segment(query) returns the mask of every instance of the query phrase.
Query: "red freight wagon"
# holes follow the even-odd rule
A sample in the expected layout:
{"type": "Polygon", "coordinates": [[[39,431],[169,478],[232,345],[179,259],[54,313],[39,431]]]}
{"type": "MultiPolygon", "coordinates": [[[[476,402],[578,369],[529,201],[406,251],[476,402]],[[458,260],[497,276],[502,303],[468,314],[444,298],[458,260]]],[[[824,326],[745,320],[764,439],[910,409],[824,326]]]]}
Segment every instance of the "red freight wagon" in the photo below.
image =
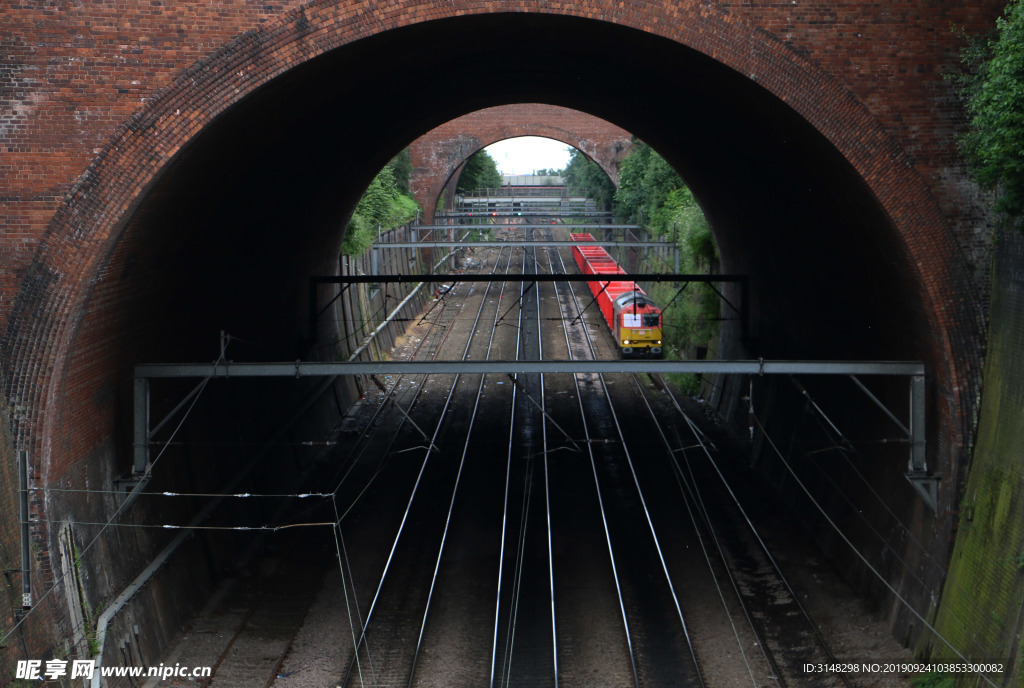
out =
{"type": "MultiPolygon", "coordinates": [[[[591,293],[595,295],[601,312],[623,356],[640,355],[662,357],[662,314],[657,306],[635,282],[626,280],[588,282],[591,293]]],[[[626,274],[602,246],[573,246],[574,259],[582,274],[608,276],[626,274]]],[[[590,233],[571,233],[571,240],[579,242],[596,241],[590,233]]]]}

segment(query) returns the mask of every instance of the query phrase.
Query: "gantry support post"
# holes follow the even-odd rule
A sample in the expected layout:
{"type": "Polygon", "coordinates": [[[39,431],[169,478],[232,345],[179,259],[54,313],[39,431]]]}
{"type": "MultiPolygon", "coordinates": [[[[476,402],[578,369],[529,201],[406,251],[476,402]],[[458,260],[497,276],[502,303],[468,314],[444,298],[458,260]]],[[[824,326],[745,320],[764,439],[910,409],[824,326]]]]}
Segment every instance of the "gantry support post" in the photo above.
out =
{"type": "Polygon", "coordinates": [[[19,450],[18,455],[19,485],[19,499],[21,551],[22,605],[23,610],[31,609],[33,602],[31,579],[31,572],[32,554],[29,503],[29,455],[27,450],[19,450]]]}
{"type": "Polygon", "coordinates": [[[137,476],[144,473],[149,463],[149,433],[150,421],[149,382],[148,378],[135,377],[134,382],[134,397],[133,402],[134,406],[133,439],[133,475],[137,476]]]}
{"type": "MultiPolygon", "coordinates": [[[[150,386],[148,378],[136,376],[133,382],[133,461],[131,474],[123,478],[113,480],[122,499],[127,500],[139,484],[148,481],[149,477],[147,473],[149,467],[150,453],[150,386]]],[[[122,508],[126,508],[130,505],[125,503],[122,508]]]]}
{"type": "Polygon", "coordinates": [[[906,477],[934,513],[938,511],[938,486],[941,476],[929,474],[926,465],[925,426],[926,419],[925,402],[925,379],[923,374],[911,376],[910,387],[910,432],[911,454],[906,477]]]}

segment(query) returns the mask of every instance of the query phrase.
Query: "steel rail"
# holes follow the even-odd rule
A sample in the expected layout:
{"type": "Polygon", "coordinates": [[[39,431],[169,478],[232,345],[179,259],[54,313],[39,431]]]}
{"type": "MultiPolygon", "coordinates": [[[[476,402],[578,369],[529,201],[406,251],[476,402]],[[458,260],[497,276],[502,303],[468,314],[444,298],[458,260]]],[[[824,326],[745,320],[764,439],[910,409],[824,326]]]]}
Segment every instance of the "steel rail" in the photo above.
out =
{"type": "MultiPolygon", "coordinates": [[[[670,591],[673,601],[691,657],[699,684],[703,687],[705,683],[692,639],[681,606],[677,592],[667,565],[655,527],[653,523],[644,493],[639,481],[626,439],[626,435],[623,431],[604,375],[599,373],[598,377],[621,444],[622,450],[625,457],[654,543],[665,579],[670,591]]],[[[590,332],[584,327],[585,340],[592,356],[597,357],[590,332]]],[[[576,294],[570,290],[574,301],[576,301],[576,294]]],[[[562,267],[564,271],[564,262],[562,267]]]]}
{"type": "MultiPolygon", "coordinates": [[[[740,292],[740,308],[732,308],[738,311],[744,339],[749,326],[749,281],[747,275],[733,274],[722,274],[627,273],[614,275],[588,275],[576,274],[560,276],[560,281],[609,283],[625,281],[648,282],[672,282],[736,283],[740,292]]],[[[373,284],[421,282],[457,282],[469,279],[466,274],[429,274],[383,274],[339,276],[335,275],[313,275],[308,278],[308,297],[310,304],[309,322],[310,336],[315,334],[317,317],[316,310],[318,286],[324,284],[373,284]]],[[[552,274],[510,275],[512,281],[547,282],[556,280],[552,274]]],[[[487,281],[486,277],[479,276],[477,281],[487,281]]],[[[501,279],[491,275],[490,279],[501,279]]]]}
{"type": "MultiPolygon", "coordinates": [[[[512,395],[510,407],[508,448],[506,458],[506,472],[503,504],[501,537],[498,555],[498,576],[495,605],[491,668],[489,682],[490,688],[494,687],[497,657],[498,635],[500,624],[502,591],[504,584],[504,571],[505,547],[507,532],[513,449],[513,439],[515,426],[517,386],[512,384],[512,395]]],[[[504,666],[508,666],[508,658],[511,651],[510,644],[518,604],[519,584],[521,580],[521,567],[523,559],[526,528],[530,494],[530,476],[529,471],[524,484],[523,506],[521,514],[520,535],[516,550],[516,559],[514,569],[513,596],[510,607],[509,622],[509,629],[506,640],[505,662],[504,666]]],[[[516,327],[516,355],[518,359],[522,327],[516,327]]],[[[496,310],[496,315],[502,311],[500,298],[496,310]]],[[[524,287],[520,286],[521,298],[524,287]]]]}
{"type": "MultiPolygon", "coordinates": [[[[434,595],[459,487],[469,448],[486,378],[485,374],[480,377],[461,455],[449,502],[447,514],[426,603],[409,674],[408,687],[412,688],[417,664],[426,628],[429,612],[434,595]]],[[[481,306],[476,315],[464,356],[468,354],[484,310],[492,283],[488,283],[487,287],[482,297],[481,306]]],[[[484,359],[489,358],[497,329],[495,325],[492,325],[484,359]]],[[[495,309],[495,322],[500,312],[500,301],[499,307],[495,309]]],[[[499,250],[499,260],[495,264],[496,269],[502,253],[499,250]]],[[[458,377],[453,385],[453,391],[458,381],[458,377]]],[[[511,264],[510,259],[506,271],[511,264]]],[[[444,422],[443,416],[439,422],[444,422]]]]}
{"type": "MultiPolygon", "coordinates": [[[[340,467],[333,477],[338,482],[334,490],[335,497],[340,488],[363,455],[370,448],[369,437],[370,429],[376,427],[375,421],[387,406],[388,402],[393,403],[403,417],[395,431],[391,436],[380,455],[381,461],[377,470],[362,489],[337,518],[338,523],[341,523],[383,470],[389,457],[392,456],[392,449],[400,438],[400,432],[406,423],[411,424],[418,432],[422,432],[411,419],[410,415],[425,389],[426,378],[417,386],[407,409],[403,409],[401,404],[396,397],[396,392],[406,374],[399,374],[388,390],[384,391],[385,399],[372,415],[370,420],[356,441],[356,446],[365,439],[366,442],[356,455],[343,475],[340,467]]],[[[436,325],[436,321],[430,323],[427,334],[414,349],[413,356],[417,355],[428,339],[430,333],[436,325]]],[[[436,357],[438,352],[432,354],[436,357]]]]}
{"type": "MultiPolygon", "coordinates": [[[[724,552],[692,473],[689,480],[679,464],[679,460],[654,409],[648,399],[638,375],[631,375],[635,387],[658,432],[674,475],[703,554],[708,570],[735,636],[738,648],[752,681],[752,685],[757,688],[757,682],[729,610],[727,600],[714,569],[711,555],[701,534],[701,524],[706,529],[742,611],[770,670],[779,683],[780,688],[785,688],[785,681],[758,628],[740,592],[738,584],[729,565],[724,552]]],[[[664,389],[665,381],[660,381],[659,387],[664,389]]]]}
{"type": "MultiPolygon", "coordinates": [[[[554,674],[555,688],[559,686],[558,656],[555,593],[554,563],[552,541],[550,476],[548,461],[548,446],[545,397],[545,388],[544,375],[540,374],[540,401],[544,478],[547,544],[552,636],[552,652],[554,663],[554,674]]],[[[538,289],[535,293],[536,307],[536,334],[538,342],[538,357],[543,360],[543,346],[540,293],[538,289]]],[[[533,249],[533,259],[535,270],[537,263],[536,249],[533,249]]]]}
{"type": "MultiPolygon", "coordinates": [[[[339,515],[336,504],[335,509],[337,525],[340,533],[341,522],[347,515],[380,474],[387,462],[387,458],[393,455],[391,450],[398,441],[401,429],[407,421],[414,425],[408,413],[402,410],[398,402],[390,391],[385,391],[385,400],[375,411],[369,422],[357,442],[362,441],[367,435],[370,428],[375,426],[374,421],[390,400],[402,411],[402,419],[381,453],[382,460],[377,470],[344,512],[339,515]]],[[[364,639],[369,618],[364,624],[358,605],[358,598],[353,584],[353,597],[356,603],[356,610],[361,632],[359,639],[354,641],[353,662],[357,668],[359,664],[359,649],[364,639]]],[[[368,442],[362,448],[335,489],[336,494],[358,460],[369,446],[368,442]]],[[[425,391],[425,384],[419,384],[408,407],[410,412],[425,391]]],[[[429,322],[428,335],[423,337],[413,352],[414,357],[427,342],[429,334],[437,324],[437,320],[429,322]]],[[[372,660],[367,648],[367,652],[372,680],[376,683],[372,660]]],[[[403,377],[401,374],[391,386],[392,391],[400,385],[403,377]]],[[[351,663],[343,681],[343,685],[347,685],[352,669],[351,663]]],[[[359,675],[360,683],[365,683],[360,669],[359,675]]],[[[433,354],[436,358],[439,348],[433,354]]]]}
{"type": "MultiPolygon", "coordinates": [[[[395,404],[401,412],[403,417],[396,430],[400,430],[406,422],[410,422],[409,414],[419,399],[424,389],[424,385],[417,386],[407,410],[403,410],[393,391],[384,391],[385,398],[375,410],[352,446],[358,447],[362,442],[366,441],[349,464],[348,469],[340,468],[334,475],[332,482],[338,481],[333,493],[336,497],[339,489],[368,448],[371,429],[376,427],[376,420],[387,406],[389,402],[395,404]]],[[[410,358],[415,358],[427,341],[430,333],[436,325],[436,321],[432,321],[425,335],[415,347],[410,358]]],[[[396,431],[390,438],[381,455],[384,459],[391,455],[391,449],[398,440],[398,432],[396,431]]],[[[390,385],[390,390],[397,390],[405,376],[401,373],[396,380],[390,385]]],[[[354,503],[346,509],[345,514],[353,507],[354,503]]],[[[336,519],[340,523],[344,516],[340,516],[336,519]]],[[[379,474],[379,470],[374,475],[370,482],[379,474]]],[[[350,457],[354,452],[349,451],[350,457]]]]}
{"type": "MultiPolygon", "coordinates": [[[[772,675],[782,688],[786,685],[778,666],[752,616],[740,592],[739,586],[727,561],[721,544],[691,472],[690,481],[683,472],[679,460],[665,433],[663,426],[648,399],[638,374],[633,373],[630,377],[660,437],[677,482],[711,577],[736,639],[738,648],[754,687],[757,688],[757,682],[730,612],[726,598],[713,567],[710,555],[701,534],[699,522],[707,529],[736,598],[772,675]],[[694,507],[699,507],[695,515],[694,507]]],[[[650,374],[663,390],[668,386],[659,374],[650,374]]],[[[650,256],[646,254],[640,257],[644,264],[649,264],[650,256]]],[[[693,433],[697,441],[702,440],[697,434],[693,433]]]]}
{"type": "MultiPolygon", "coordinates": [[[[452,382],[433,434],[428,445],[422,462],[414,483],[401,520],[378,583],[377,588],[367,613],[359,639],[354,648],[353,657],[349,664],[342,682],[342,686],[347,686],[351,676],[353,668],[361,648],[366,642],[366,635],[397,549],[424,474],[430,459],[436,448],[436,440],[442,427],[461,375],[459,372],[452,382]]],[[[474,328],[469,337],[463,353],[463,359],[467,356],[476,333],[474,328]]],[[[482,299],[478,318],[486,303],[486,299],[482,299]]]]}
{"type": "MultiPolygon", "coordinates": [[[[666,387],[666,391],[673,404],[697,439],[701,448],[726,490],[753,536],[758,543],[775,572],[809,626],[819,645],[831,662],[836,660],[834,653],[822,634],[820,628],[813,620],[794,589],[785,576],[775,558],[736,495],[696,428],[696,424],[680,406],[670,388],[666,387]]],[[[838,673],[834,675],[845,685],[852,688],[853,684],[844,674],[838,673]]]]}
{"type": "MultiPolygon", "coordinates": [[[[585,436],[587,450],[590,461],[595,490],[602,521],[613,577],[615,584],[625,637],[629,654],[632,672],[635,686],[639,688],[640,684],[635,651],[632,636],[629,629],[629,623],[609,528],[607,516],[601,491],[600,485],[589,427],[583,402],[583,391],[580,386],[578,376],[573,374],[573,380],[576,390],[576,395],[585,436]]],[[[569,355],[573,356],[571,343],[568,328],[564,318],[562,318],[563,330],[569,355]]],[[[579,311],[579,305],[574,294],[569,290],[577,311],[579,311]]],[[[552,272],[554,268],[549,251],[548,257],[552,272]]],[[[582,328],[586,335],[587,328],[584,323],[582,328]]],[[[591,356],[595,355],[591,347],[591,356]]]]}
{"type": "MultiPolygon", "coordinates": [[[[532,477],[534,477],[534,467],[531,460],[527,457],[523,480],[522,509],[519,519],[519,538],[516,544],[516,556],[511,600],[509,606],[509,617],[505,640],[505,649],[502,668],[502,683],[507,686],[512,675],[512,655],[514,650],[516,622],[519,615],[519,603],[526,557],[526,534],[528,530],[530,504],[532,500],[532,477]]],[[[512,439],[515,433],[515,401],[520,387],[516,384],[512,384],[512,405],[509,426],[509,443],[505,483],[505,511],[503,515],[502,546],[499,552],[499,568],[503,565],[505,554],[505,533],[504,524],[507,519],[509,485],[512,468],[513,444],[512,439]]],[[[492,673],[490,673],[490,685],[494,686],[495,666],[498,656],[498,628],[501,611],[501,584],[499,584],[498,603],[495,608],[495,637],[492,649],[492,673]]],[[[515,347],[517,359],[522,346],[522,309],[520,308],[517,320],[515,347]]],[[[518,302],[522,301],[525,294],[525,287],[520,285],[518,302]]],[[[525,270],[525,255],[522,262],[525,270]]]]}

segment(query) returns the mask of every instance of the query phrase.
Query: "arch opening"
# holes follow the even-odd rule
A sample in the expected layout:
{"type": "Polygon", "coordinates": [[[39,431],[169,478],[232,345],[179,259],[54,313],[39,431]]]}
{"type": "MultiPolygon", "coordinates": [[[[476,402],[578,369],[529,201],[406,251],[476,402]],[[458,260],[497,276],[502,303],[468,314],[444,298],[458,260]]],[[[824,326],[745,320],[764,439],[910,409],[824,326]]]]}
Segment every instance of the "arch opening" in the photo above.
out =
{"type": "MultiPolygon", "coordinates": [[[[946,376],[940,333],[906,241],[871,188],[829,140],[785,103],[752,80],[684,45],[609,23],[555,16],[502,14],[433,21],[365,38],[305,62],[244,98],[187,143],[147,189],[88,277],[96,284],[82,301],[84,315],[67,342],[68,356],[58,382],[68,393],[47,410],[51,446],[79,426],[71,399],[83,399],[97,423],[76,436],[80,464],[47,467],[51,480],[69,479],[76,471],[106,483],[127,457],[125,382],[135,361],[208,360],[220,330],[258,346],[236,353],[237,359],[292,360],[306,356],[307,277],[335,272],[345,220],[363,189],[383,163],[416,138],[447,120],[488,107],[535,101],[575,109],[613,122],[652,144],[682,174],[700,200],[718,241],[723,271],[751,275],[752,340],[732,342],[722,353],[770,358],[923,360],[946,376]],[[469,84],[488,84],[458,94],[420,88],[437,75],[454,72],[469,84]],[[393,107],[395,93],[415,94],[416,108],[393,107]],[[511,63],[493,50],[495,44],[524,57],[511,63]],[[114,383],[95,372],[110,367],[122,371],[114,383]],[[420,56],[413,64],[397,58],[401,53],[420,56]],[[530,46],[555,46],[541,57],[530,46]],[[561,61],[575,66],[572,71],[550,68],[561,61]]],[[[826,393],[842,410],[836,416],[855,425],[863,407],[826,393]]],[[[887,455],[876,466],[898,480],[900,466],[887,455]]],[[[796,411],[780,416],[781,426],[793,425],[796,411]]],[[[77,507],[71,500],[51,508],[68,512],[77,507]]],[[[908,519],[924,517],[907,507],[908,519]]]]}

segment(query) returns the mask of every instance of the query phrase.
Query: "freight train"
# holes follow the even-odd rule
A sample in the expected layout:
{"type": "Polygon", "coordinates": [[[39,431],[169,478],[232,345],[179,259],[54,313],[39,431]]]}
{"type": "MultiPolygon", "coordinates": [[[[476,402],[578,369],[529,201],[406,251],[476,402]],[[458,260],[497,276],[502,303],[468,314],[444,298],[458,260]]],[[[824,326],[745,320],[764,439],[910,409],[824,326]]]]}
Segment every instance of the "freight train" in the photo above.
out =
{"type": "MultiPolygon", "coordinates": [[[[634,281],[594,281],[587,283],[595,297],[605,320],[623,357],[663,357],[662,337],[662,311],[634,281]]],[[[627,274],[602,246],[575,245],[572,249],[574,259],[582,274],[608,275],[627,274]]],[[[591,242],[596,241],[590,233],[571,233],[571,240],[577,242],[591,242]]]]}

